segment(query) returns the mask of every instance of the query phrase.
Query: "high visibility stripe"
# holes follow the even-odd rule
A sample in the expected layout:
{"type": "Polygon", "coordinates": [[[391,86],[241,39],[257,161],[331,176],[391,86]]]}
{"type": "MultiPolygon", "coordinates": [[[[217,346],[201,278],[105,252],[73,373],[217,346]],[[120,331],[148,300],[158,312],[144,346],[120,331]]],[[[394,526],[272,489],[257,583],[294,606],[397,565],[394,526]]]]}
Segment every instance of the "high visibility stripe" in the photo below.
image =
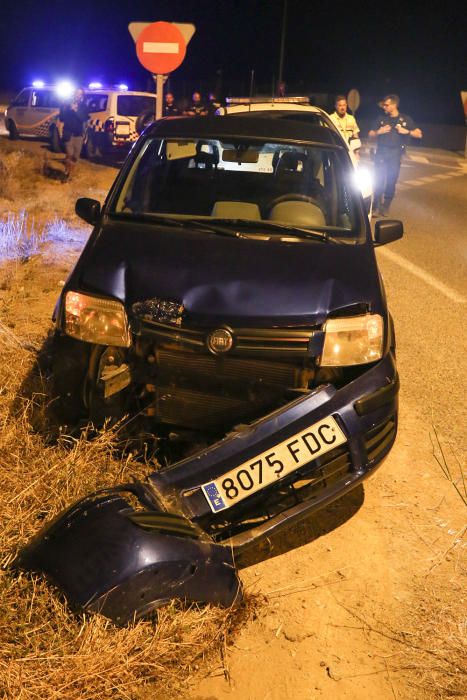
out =
{"type": "Polygon", "coordinates": [[[170,42],[172,43],[164,42],[143,42],[143,53],[155,53],[178,54],[179,52],[179,42],[170,42]]]}

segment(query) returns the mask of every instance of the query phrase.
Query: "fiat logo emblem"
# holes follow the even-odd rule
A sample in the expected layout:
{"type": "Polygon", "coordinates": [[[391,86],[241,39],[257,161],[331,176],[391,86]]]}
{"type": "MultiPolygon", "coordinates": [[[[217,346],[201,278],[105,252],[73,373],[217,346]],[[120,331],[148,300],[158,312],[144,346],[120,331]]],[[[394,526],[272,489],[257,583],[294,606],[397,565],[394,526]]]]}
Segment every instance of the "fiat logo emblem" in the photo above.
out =
{"type": "Polygon", "coordinates": [[[233,335],[228,329],[217,329],[208,334],[207,341],[207,346],[210,352],[217,354],[228,352],[233,347],[233,335]]]}

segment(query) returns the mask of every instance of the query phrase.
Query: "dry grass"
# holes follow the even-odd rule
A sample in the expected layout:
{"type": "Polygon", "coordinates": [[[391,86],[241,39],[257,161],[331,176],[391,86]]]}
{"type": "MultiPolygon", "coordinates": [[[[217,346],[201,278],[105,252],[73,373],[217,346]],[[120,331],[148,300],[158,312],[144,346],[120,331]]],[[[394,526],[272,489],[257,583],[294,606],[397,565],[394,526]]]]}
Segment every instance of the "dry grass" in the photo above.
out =
{"type": "Polygon", "coordinates": [[[9,213],[0,223],[0,260],[11,260],[25,262],[38,253],[42,245],[47,242],[61,242],[66,241],[69,230],[65,222],[57,217],[42,225],[37,225],[34,219],[23,210],[18,213],[9,213]]]}
{"type": "MultiPolygon", "coordinates": [[[[252,609],[252,605],[233,610],[225,610],[211,606],[183,609],[181,605],[173,604],[159,611],[159,620],[142,621],[132,627],[120,630],[100,616],[83,617],[72,614],[63,599],[41,579],[13,573],[8,566],[17,551],[44,523],[72,501],[102,486],[115,484],[132,476],[142,477],[150,467],[115,452],[114,431],[103,431],[89,440],[85,434],[75,439],[64,436],[52,443],[45,434],[32,429],[32,414],[37,425],[47,405],[47,380],[41,374],[35,353],[28,350],[22,332],[29,335],[29,326],[10,328],[0,320],[0,476],[2,487],[0,494],[0,548],[3,566],[0,578],[0,697],[13,700],[52,699],[82,700],[109,697],[130,699],[183,697],[190,677],[208,668],[210,661],[218,663],[227,641],[252,609]]],[[[13,274],[7,298],[15,299],[15,284],[22,284],[23,277],[13,274]]],[[[37,338],[41,326],[44,337],[49,319],[38,319],[34,332],[37,338]]],[[[22,266],[26,276],[28,267],[37,263],[32,261],[22,266]]],[[[2,317],[9,322],[8,310],[2,317]]]]}
{"type": "Polygon", "coordinates": [[[14,202],[18,198],[34,191],[37,185],[42,165],[41,158],[25,149],[21,149],[15,144],[2,144],[2,150],[0,153],[0,200],[3,199],[10,203],[14,202]]]}

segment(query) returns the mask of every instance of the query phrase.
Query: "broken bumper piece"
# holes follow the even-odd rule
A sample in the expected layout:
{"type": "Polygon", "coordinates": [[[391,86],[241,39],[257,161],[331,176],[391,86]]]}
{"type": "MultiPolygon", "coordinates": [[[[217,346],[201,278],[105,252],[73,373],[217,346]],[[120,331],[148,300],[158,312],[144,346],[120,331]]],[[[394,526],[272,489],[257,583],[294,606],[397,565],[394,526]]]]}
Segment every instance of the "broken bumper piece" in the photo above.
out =
{"type": "Polygon", "coordinates": [[[16,568],[43,573],[48,579],[62,590],[72,609],[99,612],[120,626],[141,617],[173,598],[196,602],[208,602],[229,606],[242,599],[241,587],[233,562],[231,550],[201,538],[199,531],[183,518],[156,510],[134,510],[128,498],[132,485],[99,492],[76,503],[43,529],[20,553],[15,562],[16,568]]]}
{"type": "Polygon", "coordinates": [[[25,570],[42,572],[62,590],[73,608],[99,612],[121,625],[138,618],[173,598],[230,606],[241,598],[241,586],[234,565],[233,555],[316,511],[350,491],[376,470],[390,451],[396,437],[399,381],[391,353],[341,389],[325,384],[311,394],[292,402],[252,424],[241,427],[206,450],[152,474],[145,485],[139,482],[99,492],[77,502],[46,527],[19,554],[16,566],[25,570]],[[268,469],[275,470],[272,481],[268,469]]]}

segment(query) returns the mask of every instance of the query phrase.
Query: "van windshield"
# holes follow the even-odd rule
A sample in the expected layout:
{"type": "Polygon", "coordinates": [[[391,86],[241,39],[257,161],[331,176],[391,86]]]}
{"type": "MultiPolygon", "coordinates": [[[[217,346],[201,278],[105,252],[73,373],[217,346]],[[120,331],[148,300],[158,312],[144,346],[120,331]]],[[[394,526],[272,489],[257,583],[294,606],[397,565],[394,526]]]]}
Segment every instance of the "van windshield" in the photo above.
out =
{"type": "Polygon", "coordinates": [[[362,218],[362,209],[353,169],[339,150],[323,145],[294,145],[257,140],[251,142],[213,139],[154,139],[147,139],[130,169],[117,197],[114,212],[119,214],[176,217],[203,217],[226,221],[253,221],[276,222],[287,226],[323,230],[354,242],[362,242],[366,236],[362,218]]]}

